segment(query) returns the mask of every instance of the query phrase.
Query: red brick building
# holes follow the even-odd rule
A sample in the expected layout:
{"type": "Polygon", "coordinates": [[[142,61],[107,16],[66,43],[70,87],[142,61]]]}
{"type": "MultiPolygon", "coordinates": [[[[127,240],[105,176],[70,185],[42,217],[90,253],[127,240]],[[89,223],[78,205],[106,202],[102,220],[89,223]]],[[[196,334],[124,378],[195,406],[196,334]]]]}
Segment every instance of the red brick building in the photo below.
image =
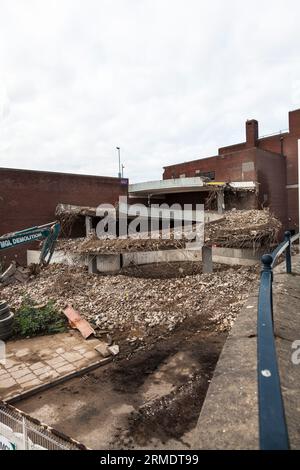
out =
{"type": "Polygon", "coordinates": [[[259,207],[269,206],[274,213],[282,220],[284,227],[293,230],[298,229],[298,139],[300,139],[300,109],[289,112],[289,131],[266,137],[260,138],[258,122],[254,120],[246,121],[246,141],[241,143],[218,149],[218,155],[174,165],[164,167],[163,179],[167,179],[183,177],[206,176],[212,180],[228,182],[241,181],[255,181],[259,184],[258,203],[259,207]]]}
{"type": "MultiPolygon", "coordinates": [[[[102,203],[116,203],[120,195],[128,195],[128,180],[108,177],[27,170],[0,168],[0,235],[11,232],[51,222],[55,219],[55,210],[58,203],[96,207],[102,203]]],[[[0,258],[4,256],[8,259],[17,254],[19,262],[26,262],[26,250],[31,246],[25,245],[17,250],[6,250],[1,253],[0,258]]]]}

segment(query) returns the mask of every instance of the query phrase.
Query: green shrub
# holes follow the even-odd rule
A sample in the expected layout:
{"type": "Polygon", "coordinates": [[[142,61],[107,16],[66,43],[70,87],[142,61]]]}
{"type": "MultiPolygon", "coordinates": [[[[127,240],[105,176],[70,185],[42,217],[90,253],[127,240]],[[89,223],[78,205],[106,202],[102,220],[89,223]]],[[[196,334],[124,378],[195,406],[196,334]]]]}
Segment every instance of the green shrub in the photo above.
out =
{"type": "Polygon", "coordinates": [[[25,296],[20,307],[15,313],[14,326],[14,335],[23,337],[50,334],[66,331],[67,327],[67,320],[56,308],[53,301],[49,301],[44,305],[39,305],[29,297],[25,296]]]}

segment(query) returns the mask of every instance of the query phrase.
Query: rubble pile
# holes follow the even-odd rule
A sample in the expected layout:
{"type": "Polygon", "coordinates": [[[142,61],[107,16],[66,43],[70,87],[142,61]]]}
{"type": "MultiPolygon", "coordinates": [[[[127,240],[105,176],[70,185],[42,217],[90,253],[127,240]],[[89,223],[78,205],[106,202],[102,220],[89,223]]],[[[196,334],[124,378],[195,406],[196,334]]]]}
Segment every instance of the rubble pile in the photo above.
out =
{"type": "Polygon", "coordinates": [[[57,204],[55,212],[55,218],[60,222],[61,226],[61,232],[65,235],[63,236],[69,237],[71,234],[73,226],[80,216],[96,216],[96,208],[91,207],[87,206],[75,206],[67,204],[57,204]]]}
{"type": "Polygon", "coordinates": [[[38,274],[40,271],[40,267],[37,265],[32,265],[26,268],[21,266],[17,266],[16,260],[12,262],[4,272],[0,274],[0,287],[1,285],[5,286],[17,282],[24,284],[29,278],[31,276],[38,274]]]}
{"type": "Polygon", "coordinates": [[[205,227],[205,240],[206,244],[215,244],[221,246],[236,248],[251,248],[256,250],[262,247],[268,249],[278,242],[278,235],[282,226],[280,221],[267,209],[261,210],[256,210],[233,210],[224,213],[224,217],[219,221],[208,223],[205,227]]]}
{"type": "MultiPolygon", "coordinates": [[[[255,251],[262,248],[268,251],[273,245],[278,243],[278,235],[282,227],[280,222],[268,209],[260,210],[233,210],[226,212],[221,219],[211,222],[205,224],[204,228],[205,238],[205,244],[236,248],[250,248],[255,251]]],[[[131,252],[163,250],[174,249],[185,249],[187,241],[191,239],[191,233],[195,234],[197,229],[201,240],[201,230],[203,227],[194,225],[190,231],[183,232],[178,229],[170,229],[167,236],[163,231],[152,233],[150,239],[144,238],[144,233],[137,233],[126,239],[122,238],[113,239],[105,238],[98,238],[95,233],[87,238],[82,238],[66,240],[62,240],[58,242],[57,249],[61,249],[65,251],[70,251],[79,254],[111,254],[131,252]]]]}
{"type": "Polygon", "coordinates": [[[66,253],[69,251],[80,255],[91,254],[111,254],[135,252],[146,251],[152,251],[176,249],[180,249],[185,248],[185,241],[183,238],[179,239],[174,238],[174,232],[170,231],[170,239],[162,238],[162,233],[157,231],[157,238],[144,238],[144,234],[136,234],[129,238],[118,238],[114,239],[104,238],[98,238],[94,233],[85,238],[65,239],[58,240],[56,247],[57,250],[61,250],[66,253]]]}
{"type": "Polygon", "coordinates": [[[116,239],[100,239],[95,236],[93,236],[86,239],[82,242],[78,243],[76,247],[74,245],[74,251],[81,254],[89,254],[105,253],[110,254],[132,252],[166,250],[175,249],[185,248],[185,240],[177,240],[173,238],[169,239],[159,239],[133,238],[124,239],[120,238],[116,239]]]}
{"type": "MultiPolygon", "coordinates": [[[[74,223],[82,217],[88,216],[93,217],[97,217],[97,208],[89,206],[79,206],[59,203],[56,207],[55,211],[55,215],[56,219],[60,222],[61,227],[61,231],[64,236],[68,238],[71,234],[74,223]]],[[[115,204],[116,209],[119,204],[115,204]]],[[[111,210],[107,208],[108,212],[111,210]]]]}
{"type": "Polygon", "coordinates": [[[69,251],[69,252],[76,253],[78,249],[82,242],[83,242],[87,239],[85,237],[82,237],[78,238],[73,238],[75,239],[67,238],[59,239],[57,240],[55,250],[58,251],[62,251],[66,253],[69,251]]]}
{"type": "Polygon", "coordinates": [[[79,267],[58,265],[53,264],[44,269],[39,276],[31,278],[25,285],[16,284],[12,287],[8,286],[1,289],[1,297],[7,301],[11,308],[17,309],[20,305],[25,294],[37,302],[45,302],[51,299],[55,301],[56,307],[63,309],[67,304],[71,304],[88,321],[100,332],[125,332],[129,341],[141,340],[157,328],[162,335],[166,331],[172,331],[176,326],[188,318],[199,320],[199,328],[201,328],[201,318],[221,331],[229,330],[257,276],[253,268],[246,267],[222,269],[212,274],[183,275],[179,278],[163,279],[159,278],[153,279],[123,275],[100,276],[90,275],[79,267]]]}

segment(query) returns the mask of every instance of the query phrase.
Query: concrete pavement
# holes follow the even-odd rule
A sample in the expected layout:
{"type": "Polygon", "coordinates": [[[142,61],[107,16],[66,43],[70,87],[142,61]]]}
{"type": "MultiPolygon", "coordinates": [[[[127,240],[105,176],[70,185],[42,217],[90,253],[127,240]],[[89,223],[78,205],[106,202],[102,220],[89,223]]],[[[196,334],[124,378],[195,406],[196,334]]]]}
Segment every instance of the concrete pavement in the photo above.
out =
{"type": "MultiPolygon", "coordinates": [[[[220,357],[200,415],[195,433],[194,448],[201,449],[255,449],[259,448],[258,439],[258,409],[257,386],[257,303],[258,285],[256,290],[248,299],[239,315],[227,340],[220,357]]],[[[300,255],[293,256],[293,274],[289,275],[285,274],[285,263],[281,264],[274,269],[273,298],[276,344],[285,409],[291,448],[300,449],[300,365],[292,364],[293,342],[300,339],[300,255]]]]}
{"type": "Polygon", "coordinates": [[[94,348],[101,343],[98,339],[92,338],[84,340],[79,332],[75,331],[68,331],[70,332],[46,336],[41,336],[32,338],[13,341],[8,341],[6,345],[6,359],[4,363],[0,365],[0,399],[8,401],[12,399],[17,398],[34,390],[38,390],[48,385],[60,382],[65,378],[74,376],[89,367],[103,364],[108,362],[111,358],[104,358],[94,348]]]}

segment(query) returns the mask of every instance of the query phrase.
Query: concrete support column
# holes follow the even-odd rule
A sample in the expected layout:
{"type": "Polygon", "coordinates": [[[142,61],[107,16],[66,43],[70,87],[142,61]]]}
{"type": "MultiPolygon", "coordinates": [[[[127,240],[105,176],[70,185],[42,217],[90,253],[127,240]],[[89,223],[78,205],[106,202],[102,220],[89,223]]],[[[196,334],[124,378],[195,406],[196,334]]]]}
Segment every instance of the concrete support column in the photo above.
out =
{"type": "Polygon", "coordinates": [[[213,271],[212,252],[212,247],[204,246],[202,248],[202,263],[203,265],[202,270],[203,274],[208,273],[212,273],[213,271]]]}
{"type": "Polygon", "coordinates": [[[91,274],[96,274],[98,273],[97,264],[97,257],[94,255],[88,255],[88,273],[91,274]]]}
{"type": "Polygon", "coordinates": [[[123,262],[122,258],[122,254],[105,254],[103,255],[97,255],[97,268],[98,272],[109,273],[115,273],[119,272],[122,266],[123,262]]]}
{"type": "Polygon", "coordinates": [[[91,234],[92,230],[92,217],[88,216],[85,216],[85,220],[86,234],[87,237],[91,234]]]}
{"type": "Polygon", "coordinates": [[[219,214],[223,214],[225,208],[224,197],[224,191],[219,191],[217,194],[217,198],[218,212],[219,214]]]}

